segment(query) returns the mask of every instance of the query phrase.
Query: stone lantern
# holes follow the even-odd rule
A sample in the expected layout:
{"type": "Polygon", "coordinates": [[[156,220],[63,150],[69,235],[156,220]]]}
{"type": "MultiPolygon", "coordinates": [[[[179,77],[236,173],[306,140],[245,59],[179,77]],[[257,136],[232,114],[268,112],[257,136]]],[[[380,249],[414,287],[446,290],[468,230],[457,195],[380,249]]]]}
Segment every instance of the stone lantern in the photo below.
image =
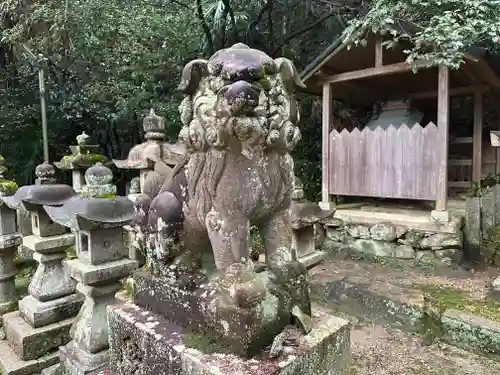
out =
{"type": "Polygon", "coordinates": [[[322,233],[319,233],[322,229],[320,222],[333,214],[335,210],[324,210],[320,208],[318,204],[309,201],[304,198],[303,183],[295,176],[293,189],[291,209],[292,211],[292,247],[296,250],[298,260],[308,268],[312,267],[322,261],[326,255],[323,251],[317,250],[316,239],[322,233]]]}
{"type": "Polygon", "coordinates": [[[0,356],[1,366],[11,369],[7,373],[21,371],[28,373],[34,368],[40,370],[53,364],[58,359],[53,351],[69,341],[69,331],[83,302],[83,297],[75,292],[76,284],[63,268],[62,261],[66,256],[66,249],[74,244],[74,236],[68,232],[66,228],[50,220],[44,208],[50,206],[59,206],[75,197],[76,193],[70,186],[55,183],[55,170],[52,165],[45,163],[38,166],[35,170],[37,177],[34,185],[23,186],[12,196],[3,198],[3,202],[14,211],[21,207],[30,213],[33,234],[23,237],[23,245],[33,251],[33,257],[38,263],[37,269],[29,285],[28,295],[19,301],[19,310],[3,315],[6,336],[11,352],[3,347],[4,356],[0,356]]]}
{"type": "Polygon", "coordinates": [[[78,282],[77,290],[85,296],[85,301],[77,320],[71,330],[72,341],[60,348],[60,370],[62,374],[83,375],[107,365],[109,357],[108,350],[108,327],[106,319],[106,306],[115,302],[115,294],[121,287],[119,280],[125,278],[138,267],[137,261],[127,259],[128,251],[123,243],[122,227],[131,221],[134,214],[133,203],[125,197],[116,196],[116,186],[112,184],[113,175],[109,168],[99,163],[85,171],[86,185],[82,186],[81,196],[71,200],[61,207],[46,207],[47,212],[53,221],[72,229],[76,236],[76,258],[65,262],[71,276],[78,282]]]}
{"type": "Polygon", "coordinates": [[[160,175],[159,181],[170,175],[173,167],[180,162],[185,152],[185,148],[178,144],[171,144],[165,141],[165,123],[163,118],[156,115],[152,108],[149,115],[143,119],[143,126],[145,142],[133,147],[125,160],[112,160],[118,169],[132,169],[139,170],[140,178],[140,192],[144,193],[148,193],[148,189],[146,182],[146,177],[151,173],[160,175]]]}
{"type": "Polygon", "coordinates": [[[72,170],[72,179],[73,189],[78,193],[80,192],[84,183],[84,174],[85,170],[99,162],[104,164],[110,162],[107,158],[99,153],[99,146],[89,144],[90,138],[85,132],[76,137],[77,145],[69,146],[72,155],[64,156],[60,162],[53,163],[56,167],[62,170],[72,170]]]}

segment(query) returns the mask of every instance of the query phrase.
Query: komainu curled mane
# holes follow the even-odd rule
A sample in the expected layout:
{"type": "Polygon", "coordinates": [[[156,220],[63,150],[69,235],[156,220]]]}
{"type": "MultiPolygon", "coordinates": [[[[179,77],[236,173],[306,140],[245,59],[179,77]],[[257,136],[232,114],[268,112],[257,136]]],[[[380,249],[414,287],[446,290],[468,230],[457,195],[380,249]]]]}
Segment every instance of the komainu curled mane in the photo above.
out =
{"type": "Polygon", "coordinates": [[[257,225],[265,243],[267,264],[272,268],[283,269],[282,264],[288,260],[291,246],[290,208],[293,179],[293,160],[289,153],[301,138],[300,130],[297,126],[299,114],[293,93],[297,86],[304,87],[292,62],[283,58],[273,59],[260,51],[252,49],[242,44],[237,44],[229,48],[218,51],[208,60],[193,60],[184,69],[179,89],[186,95],[179,108],[183,127],[178,138],[187,145],[189,155],[184,164],[179,166],[173,179],[165,184],[160,193],[151,203],[149,210],[149,224],[172,223],[172,204],[183,208],[181,236],[186,249],[195,253],[205,237],[209,241],[213,251],[218,272],[224,273],[229,266],[249,256],[248,243],[250,224],[257,225]]]}

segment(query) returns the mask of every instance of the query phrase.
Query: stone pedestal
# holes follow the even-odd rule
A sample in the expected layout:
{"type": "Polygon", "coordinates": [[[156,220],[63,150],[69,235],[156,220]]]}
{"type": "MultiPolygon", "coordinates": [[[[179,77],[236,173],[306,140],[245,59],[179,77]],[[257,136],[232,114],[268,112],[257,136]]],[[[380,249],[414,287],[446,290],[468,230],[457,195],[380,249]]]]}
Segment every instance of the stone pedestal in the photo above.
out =
{"type": "Polygon", "coordinates": [[[246,359],[232,354],[224,354],[224,347],[211,346],[210,340],[196,337],[188,330],[165,319],[159,315],[142,309],[135,305],[126,304],[121,306],[113,306],[108,309],[108,317],[110,329],[110,337],[111,357],[109,373],[116,375],[138,374],[145,375],[167,374],[178,375],[227,375],[303,375],[307,374],[322,375],[345,375],[349,374],[350,356],[350,327],[347,321],[317,310],[313,317],[313,327],[309,334],[300,337],[297,346],[285,347],[282,356],[272,360],[265,349],[261,356],[250,359],[246,359]]]}
{"type": "Polygon", "coordinates": [[[67,345],[60,348],[60,369],[63,374],[85,375],[107,365],[109,360],[108,347],[108,327],[106,317],[106,307],[116,302],[115,295],[122,285],[117,281],[127,276],[137,268],[137,261],[125,259],[94,265],[82,261],[77,258],[66,262],[67,267],[70,273],[78,282],[77,290],[85,296],[85,301],[79,313],[77,321],[71,329],[71,335],[72,341],[67,345]]]}
{"type": "Polygon", "coordinates": [[[65,249],[74,244],[74,237],[71,233],[44,238],[36,235],[29,236],[24,238],[24,246],[32,250],[34,259],[39,263],[28,289],[29,295],[19,301],[19,311],[4,315],[6,336],[10,345],[19,358],[24,361],[33,361],[53,351],[70,340],[69,333],[71,325],[75,322],[75,318],[83,302],[83,296],[74,292],[76,284],[65,271],[61,262],[66,256],[65,249]]]}
{"type": "Polygon", "coordinates": [[[191,290],[180,288],[161,277],[155,277],[146,272],[135,272],[134,277],[134,294],[133,299],[138,307],[160,314],[169,320],[179,325],[204,335],[215,337],[223,345],[231,346],[234,353],[244,357],[250,357],[259,353],[263,345],[267,345],[271,343],[274,337],[292,322],[292,310],[294,306],[300,307],[306,314],[310,314],[309,289],[308,285],[301,276],[294,280],[290,280],[288,285],[274,285],[270,280],[270,273],[265,271],[257,274],[253,280],[230,287],[234,292],[234,298],[222,292],[212,284],[202,285],[198,288],[191,290]]]}

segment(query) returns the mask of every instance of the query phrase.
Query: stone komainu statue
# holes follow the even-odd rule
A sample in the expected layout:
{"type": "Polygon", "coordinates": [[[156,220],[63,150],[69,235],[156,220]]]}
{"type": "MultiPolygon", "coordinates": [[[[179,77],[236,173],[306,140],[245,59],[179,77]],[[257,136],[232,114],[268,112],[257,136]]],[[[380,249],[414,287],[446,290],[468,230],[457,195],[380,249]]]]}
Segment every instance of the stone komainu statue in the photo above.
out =
{"type": "Polygon", "coordinates": [[[180,238],[183,248],[177,255],[172,253],[172,246],[156,247],[157,257],[166,261],[174,255],[181,264],[186,261],[186,254],[190,254],[189,260],[199,259],[200,249],[209,243],[214,253],[217,270],[222,274],[232,264],[249,256],[248,243],[250,224],[257,225],[264,241],[266,250],[266,261],[269,267],[280,269],[290,256],[291,240],[290,207],[295,165],[290,153],[302,136],[297,125],[299,114],[294,95],[295,88],[304,86],[293,63],[285,58],[272,59],[264,53],[241,44],[237,44],[229,48],[218,51],[208,60],[193,60],[184,67],[179,89],[186,95],[179,108],[183,127],[178,138],[187,145],[188,153],[183,162],[177,166],[172,178],[165,182],[159,194],[142,211],[144,216],[140,220],[165,239],[180,238]]]}

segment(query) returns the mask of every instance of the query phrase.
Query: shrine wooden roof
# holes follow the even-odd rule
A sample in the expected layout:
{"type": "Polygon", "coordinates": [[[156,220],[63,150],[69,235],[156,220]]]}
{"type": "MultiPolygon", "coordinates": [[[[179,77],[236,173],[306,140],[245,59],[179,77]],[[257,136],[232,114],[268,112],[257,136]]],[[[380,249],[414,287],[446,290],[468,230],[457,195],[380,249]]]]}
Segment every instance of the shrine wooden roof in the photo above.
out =
{"type": "MultiPolygon", "coordinates": [[[[401,42],[391,49],[382,48],[380,43],[383,38],[376,35],[370,35],[365,46],[353,46],[349,49],[348,42],[344,42],[342,38],[337,39],[302,71],[301,76],[307,86],[307,91],[320,95],[324,82],[330,82],[333,87],[333,99],[358,103],[371,103],[378,100],[388,100],[430,94],[437,91],[437,66],[429,67],[429,63],[422,62],[422,67],[416,73],[412,71],[411,66],[405,62],[407,56],[403,51],[411,46],[409,41],[401,42]]],[[[485,49],[474,47],[465,54],[465,61],[458,70],[451,69],[450,93],[470,90],[471,86],[500,90],[499,61],[488,55],[485,49]]]]}

